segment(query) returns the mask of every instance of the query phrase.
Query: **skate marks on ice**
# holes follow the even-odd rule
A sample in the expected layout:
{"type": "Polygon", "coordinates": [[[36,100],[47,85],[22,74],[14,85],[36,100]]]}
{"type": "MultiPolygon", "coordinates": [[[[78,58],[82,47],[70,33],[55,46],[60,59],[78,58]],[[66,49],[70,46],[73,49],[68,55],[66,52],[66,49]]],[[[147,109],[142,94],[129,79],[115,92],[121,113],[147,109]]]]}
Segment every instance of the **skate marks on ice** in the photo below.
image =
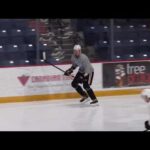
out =
{"type": "Polygon", "coordinates": [[[89,105],[90,101],[81,104],[79,99],[61,100],[48,101],[34,102],[6,104],[0,104],[0,131],[144,131],[144,122],[149,119],[147,108],[145,104],[138,94],[134,96],[119,96],[103,97],[99,97],[99,106],[89,105]]]}
{"type": "Polygon", "coordinates": [[[79,102],[81,101],[79,100],[78,99],[71,103],[67,104],[68,107],[76,108],[80,108],[93,107],[99,107],[100,106],[99,103],[94,104],[90,104],[90,102],[93,102],[89,99],[91,98],[89,98],[83,102],[79,102]]]}

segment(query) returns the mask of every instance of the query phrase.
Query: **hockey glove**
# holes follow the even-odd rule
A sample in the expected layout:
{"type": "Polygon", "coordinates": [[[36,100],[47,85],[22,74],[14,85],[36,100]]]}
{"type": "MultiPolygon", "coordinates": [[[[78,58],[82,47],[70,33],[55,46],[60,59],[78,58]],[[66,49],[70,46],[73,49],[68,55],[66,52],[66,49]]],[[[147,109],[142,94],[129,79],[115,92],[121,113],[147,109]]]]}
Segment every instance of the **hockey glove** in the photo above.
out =
{"type": "Polygon", "coordinates": [[[71,68],[67,70],[66,70],[64,74],[64,75],[69,76],[73,71],[71,68]]]}

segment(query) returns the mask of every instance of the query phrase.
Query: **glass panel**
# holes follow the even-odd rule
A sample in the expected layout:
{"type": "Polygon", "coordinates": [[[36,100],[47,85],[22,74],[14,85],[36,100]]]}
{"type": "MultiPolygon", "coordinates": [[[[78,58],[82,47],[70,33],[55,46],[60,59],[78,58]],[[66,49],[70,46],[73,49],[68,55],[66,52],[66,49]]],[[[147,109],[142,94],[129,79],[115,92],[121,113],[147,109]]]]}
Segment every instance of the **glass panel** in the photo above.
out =
{"type": "Polygon", "coordinates": [[[114,45],[115,55],[114,59],[121,59],[125,60],[136,59],[144,59],[150,57],[150,19],[114,19],[114,45]]]}
{"type": "Polygon", "coordinates": [[[0,19],[0,57],[1,61],[0,62],[0,66],[15,66],[22,65],[35,64],[33,60],[35,59],[36,55],[36,30],[34,24],[33,26],[34,19],[0,19]]]}
{"type": "Polygon", "coordinates": [[[91,60],[105,61],[120,60],[141,59],[150,58],[150,19],[94,19],[90,18],[86,19],[60,19],[58,18],[54,19],[47,18],[43,19],[0,19],[0,66],[10,66],[33,65],[37,65],[49,63],[52,63],[56,64],[70,62],[73,46],[76,44],[80,44],[82,48],[82,52],[86,54],[91,60]]]}

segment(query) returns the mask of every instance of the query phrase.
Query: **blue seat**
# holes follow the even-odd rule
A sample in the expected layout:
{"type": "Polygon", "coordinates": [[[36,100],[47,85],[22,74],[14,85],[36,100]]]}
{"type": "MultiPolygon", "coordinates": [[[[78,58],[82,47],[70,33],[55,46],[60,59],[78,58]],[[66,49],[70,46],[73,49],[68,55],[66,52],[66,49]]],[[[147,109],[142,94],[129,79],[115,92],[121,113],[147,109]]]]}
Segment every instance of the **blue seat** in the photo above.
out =
{"type": "Polygon", "coordinates": [[[101,42],[100,43],[96,43],[94,46],[95,51],[96,53],[96,57],[97,57],[101,60],[109,60],[110,58],[109,59],[110,55],[109,52],[109,48],[108,44],[107,44],[103,46],[100,44],[101,42]]]}
{"type": "Polygon", "coordinates": [[[150,48],[150,46],[148,45],[144,45],[146,46],[139,46],[139,50],[142,52],[149,52],[150,48]]]}
{"type": "Polygon", "coordinates": [[[99,47],[109,47],[109,41],[107,40],[100,40],[98,43],[99,47]]]}
{"type": "Polygon", "coordinates": [[[12,24],[6,23],[1,24],[0,22],[0,30],[7,29],[11,29],[12,28],[12,24]]]}
{"type": "Polygon", "coordinates": [[[141,52],[143,53],[138,53],[135,55],[136,59],[146,59],[150,57],[150,53],[148,52],[141,52]]]}
{"type": "Polygon", "coordinates": [[[130,53],[132,50],[131,48],[133,47],[120,46],[117,47],[114,47],[114,54],[122,56],[123,55],[130,53]]]}
{"type": "Polygon", "coordinates": [[[6,52],[5,52],[8,60],[18,60],[27,59],[28,57],[28,56],[27,52],[17,51],[8,51],[6,52]]]}
{"type": "Polygon", "coordinates": [[[26,29],[28,25],[28,19],[12,19],[12,25],[14,29],[18,29],[16,28],[22,29],[26,29]]]}
{"type": "Polygon", "coordinates": [[[146,23],[142,23],[137,25],[137,30],[142,31],[148,31],[149,29],[149,23],[144,24],[146,23]]]}
{"type": "Polygon", "coordinates": [[[0,19],[0,23],[7,22],[9,22],[13,19],[0,19]]]}
{"type": "Polygon", "coordinates": [[[123,40],[114,40],[113,45],[114,43],[114,47],[123,47],[123,40]]]}
{"type": "Polygon", "coordinates": [[[140,39],[144,39],[145,38],[150,39],[150,31],[139,31],[139,37],[140,39]]]}
{"type": "Polygon", "coordinates": [[[115,32],[122,32],[123,30],[123,26],[118,24],[114,25],[114,29],[113,27],[114,31],[115,32]]]}
{"type": "Polygon", "coordinates": [[[100,26],[96,26],[98,33],[100,34],[104,32],[109,32],[110,31],[110,27],[107,25],[98,25],[100,26]]]}
{"type": "Polygon", "coordinates": [[[40,43],[39,45],[39,49],[42,51],[46,50],[44,51],[46,51],[51,49],[48,45],[40,43]]]}
{"type": "Polygon", "coordinates": [[[126,47],[120,46],[121,47],[117,46],[119,47],[114,47],[114,54],[119,55],[120,55],[124,54],[126,49],[124,48],[126,47]]]}
{"type": "Polygon", "coordinates": [[[0,37],[7,37],[8,35],[8,30],[3,29],[5,30],[0,30],[0,37]]]}
{"type": "Polygon", "coordinates": [[[124,31],[129,32],[137,32],[138,28],[137,25],[133,24],[129,24],[124,26],[124,31]]]}
{"type": "Polygon", "coordinates": [[[13,36],[23,36],[23,30],[18,28],[19,29],[11,29],[10,31],[10,35],[13,36]]]}
{"type": "Polygon", "coordinates": [[[123,40],[122,42],[122,46],[135,46],[139,45],[139,41],[135,40],[130,39],[132,40],[127,39],[129,40],[123,40]]]}
{"type": "Polygon", "coordinates": [[[23,32],[21,29],[13,29],[11,30],[10,30],[11,44],[21,44],[25,43],[23,32]]]}
{"type": "Polygon", "coordinates": [[[27,36],[29,37],[24,37],[24,40],[25,44],[34,43],[35,44],[37,40],[35,36],[27,36]]]}
{"type": "Polygon", "coordinates": [[[99,35],[97,31],[98,30],[88,28],[86,30],[85,28],[84,35],[85,39],[85,43],[88,45],[94,45],[99,39],[99,35]]]}
{"type": "Polygon", "coordinates": [[[37,52],[35,51],[28,51],[27,54],[27,59],[32,60],[36,60],[37,54],[37,52]]]}
{"type": "Polygon", "coordinates": [[[146,46],[150,45],[150,39],[145,39],[147,38],[143,39],[145,38],[141,39],[139,39],[139,45],[142,46],[146,46]]]}
{"type": "Polygon", "coordinates": [[[12,28],[12,24],[11,19],[0,19],[0,29],[11,29],[12,28]]]}
{"type": "Polygon", "coordinates": [[[135,54],[129,53],[131,54],[127,54],[123,56],[123,59],[126,60],[131,60],[135,59],[135,54]],[[132,56],[132,57],[131,58],[131,56],[132,56]]]}
{"type": "Polygon", "coordinates": [[[80,26],[84,26],[82,27],[89,26],[94,26],[98,24],[99,24],[98,20],[92,19],[77,19],[77,24],[80,26]]]}
{"type": "Polygon", "coordinates": [[[98,39],[101,40],[110,40],[110,34],[107,32],[102,32],[104,33],[99,33],[98,35],[98,39]]]}
{"type": "Polygon", "coordinates": [[[28,45],[30,44],[21,44],[20,46],[19,44],[19,49],[22,51],[36,51],[35,46],[36,45],[30,46],[28,45]]]}
{"type": "Polygon", "coordinates": [[[3,45],[0,45],[0,53],[3,52],[5,52],[5,49],[3,45]]]}
{"type": "Polygon", "coordinates": [[[15,52],[19,51],[18,45],[15,45],[12,44],[4,46],[6,47],[6,51],[9,52],[15,52]]]}
{"type": "Polygon", "coordinates": [[[7,54],[7,59],[10,60],[15,60],[15,61],[19,59],[20,59],[20,57],[21,55],[17,52],[18,53],[14,52],[10,52],[8,53],[7,54]]]}
{"type": "Polygon", "coordinates": [[[10,44],[10,37],[0,37],[0,45],[5,45],[10,44]]]}
{"type": "Polygon", "coordinates": [[[116,54],[113,56],[113,60],[122,60],[123,59],[122,55],[118,54],[116,54]]]}
{"type": "Polygon", "coordinates": [[[21,66],[34,64],[36,63],[32,60],[27,58],[25,59],[17,60],[17,65],[21,66]],[[26,62],[27,59],[29,62],[26,62]]]}
{"type": "Polygon", "coordinates": [[[1,61],[0,62],[0,66],[16,66],[15,60],[13,64],[12,64],[8,61],[11,61],[6,59],[1,61]]]}
{"type": "Polygon", "coordinates": [[[133,40],[138,39],[138,35],[137,32],[129,32],[123,31],[121,32],[115,32],[114,35],[114,39],[116,40],[120,40],[118,39],[123,40],[127,39],[126,40],[130,39],[128,40],[132,39],[133,40]]]}
{"type": "Polygon", "coordinates": [[[83,19],[78,19],[76,23],[77,29],[77,31],[82,31],[84,28],[85,24],[83,19]]]}
{"type": "Polygon", "coordinates": [[[23,44],[25,43],[25,42],[23,37],[11,37],[10,42],[12,44],[18,44],[16,45],[20,44],[18,45],[23,44]]]}
{"type": "Polygon", "coordinates": [[[25,29],[27,30],[23,30],[23,33],[25,38],[25,42],[26,44],[31,43],[36,43],[37,38],[36,33],[37,32],[33,29],[25,29]]]}
{"type": "Polygon", "coordinates": [[[25,29],[23,30],[23,34],[26,36],[35,36],[36,38],[36,34],[37,34],[35,29],[33,28],[34,29],[28,28],[30,29],[25,29]]]}
{"type": "Polygon", "coordinates": [[[25,38],[25,42],[26,44],[31,43],[36,43],[37,37],[36,31],[33,29],[25,29],[27,30],[23,30],[23,33],[25,38]]]}

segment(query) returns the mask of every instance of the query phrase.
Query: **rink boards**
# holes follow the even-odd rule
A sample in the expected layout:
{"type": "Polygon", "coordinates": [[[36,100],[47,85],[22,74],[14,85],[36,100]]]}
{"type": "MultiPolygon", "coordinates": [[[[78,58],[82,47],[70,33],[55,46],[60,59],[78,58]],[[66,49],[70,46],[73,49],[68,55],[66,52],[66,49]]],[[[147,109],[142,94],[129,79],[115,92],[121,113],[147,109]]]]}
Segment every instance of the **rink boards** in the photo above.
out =
{"type": "MultiPolygon", "coordinates": [[[[0,68],[0,72],[1,76],[0,81],[1,84],[0,89],[0,103],[7,102],[16,102],[45,100],[58,99],[65,99],[76,98],[80,97],[71,86],[72,77],[63,76],[63,72],[49,65],[45,66],[38,66],[18,67],[0,68]]],[[[149,74],[149,61],[143,61],[139,62],[130,62],[102,63],[98,62],[93,64],[95,72],[92,86],[97,96],[105,96],[120,95],[139,94],[143,88],[148,88],[150,79],[149,74]]],[[[72,64],[68,64],[64,65],[58,65],[61,69],[65,70],[69,68],[72,64]]],[[[76,74],[77,70],[76,68],[74,75],[76,74]]]]}

